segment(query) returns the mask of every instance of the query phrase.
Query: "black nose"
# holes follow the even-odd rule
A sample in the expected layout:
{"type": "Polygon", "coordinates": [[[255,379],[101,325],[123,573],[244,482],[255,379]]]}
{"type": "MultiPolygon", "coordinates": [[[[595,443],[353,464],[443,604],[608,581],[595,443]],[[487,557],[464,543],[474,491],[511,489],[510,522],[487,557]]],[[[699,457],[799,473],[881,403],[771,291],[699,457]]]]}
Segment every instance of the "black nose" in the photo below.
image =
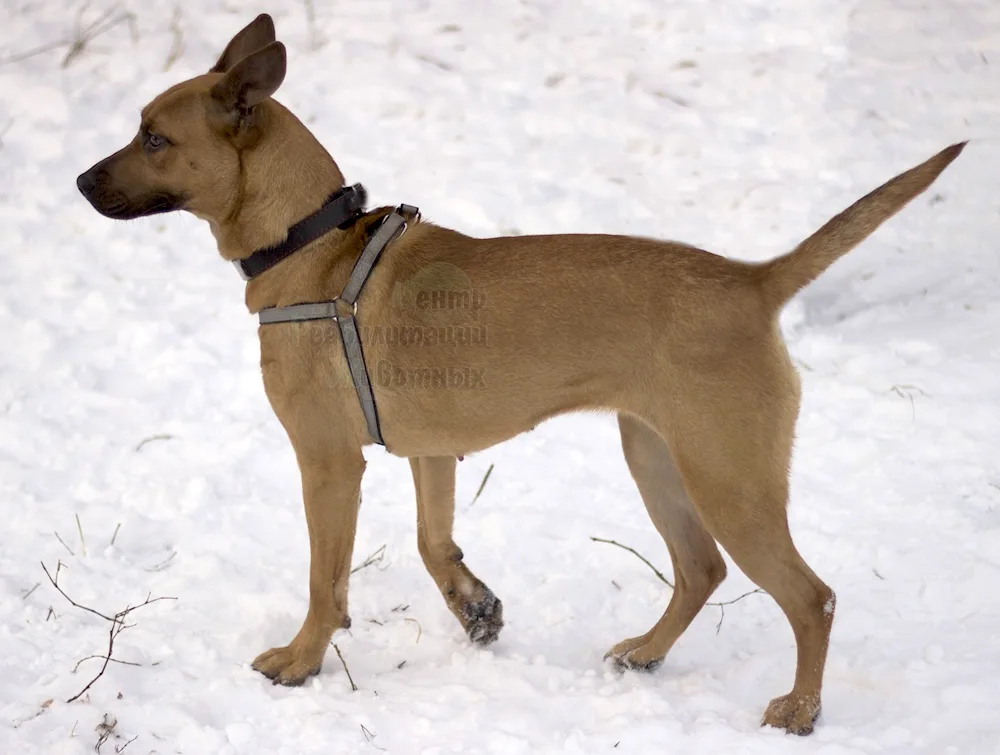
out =
{"type": "Polygon", "coordinates": [[[77,181],[77,185],[82,194],[87,195],[91,194],[95,188],[96,184],[89,171],[78,176],[77,181]]]}

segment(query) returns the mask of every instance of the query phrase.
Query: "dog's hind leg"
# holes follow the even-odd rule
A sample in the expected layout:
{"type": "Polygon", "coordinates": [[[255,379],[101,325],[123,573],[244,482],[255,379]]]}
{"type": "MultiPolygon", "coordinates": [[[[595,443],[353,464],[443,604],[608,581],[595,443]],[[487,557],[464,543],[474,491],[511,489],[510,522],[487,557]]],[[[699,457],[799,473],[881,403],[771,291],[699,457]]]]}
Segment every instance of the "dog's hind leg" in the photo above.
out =
{"type": "Polygon", "coordinates": [[[798,379],[776,334],[774,342],[747,350],[733,358],[731,367],[755,378],[743,381],[715,371],[680,376],[686,386],[697,386],[672,406],[667,437],[688,493],[705,527],[749,578],[773,597],[791,624],[797,647],[797,664],[793,691],[770,702],[761,722],[799,734],[810,734],[821,707],[821,688],[835,605],[834,593],[805,563],[792,541],[787,519],[788,473],[799,395],[798,379]]]}
{"type": "Polygon", "coordinates": [[[685,630],[726,575],[726,565],[714,541],[702,524],[685,490],[667,444],[653,429],[641,421],[627,415],[619,414],[619,425],[626,462],[637,485],[650,517],[666,543],[671,557],[674,574],[674,590],[664,614],[646,634],[619,643],[607,653],[621,667],[647,669],[656,667],[685,630]]]}
{"type": "Polygon", "coordinates": [[[417,528],[418,548],[426,568],[440,590],[449,608],[458,619],[473,643],[486,646],[496,640],[503,625],[501,600],[465,566],[463,553],[453,539],[456,458],[452,457],[417,457],[410,459],[417,499],[417,528]]]}

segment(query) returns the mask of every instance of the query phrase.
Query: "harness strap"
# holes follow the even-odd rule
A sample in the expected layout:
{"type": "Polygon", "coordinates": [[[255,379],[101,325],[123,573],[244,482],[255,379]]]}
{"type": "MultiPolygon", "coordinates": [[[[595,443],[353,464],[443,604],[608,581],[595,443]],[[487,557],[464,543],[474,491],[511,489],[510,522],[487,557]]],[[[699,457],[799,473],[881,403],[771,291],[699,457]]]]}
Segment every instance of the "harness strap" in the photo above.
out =
{"type": "Polygon", "coordinates": [[[369,434],[376,443],[384,446],[374,395],[365,362],[356,319],[358,299],[375,265],[386,247],[404,233],[410,223],[419,219],[419,209],[409,205],[400,205],[385,217],[360,254],[342,294],[331,301],[299,304],[265,309],[259,312],[260,325],[330,319],[338,323],[345,355],[369,434]],[[348,306],[349,312],[338,311],[338,301],[348,306]]]}
{"type": "Polygon", "coordinates": [[[356,301],[379,257],[386,246],[406,229],[408,216],[411,219],[419,215],[419,209],[408,205],[401,205],[384,218],[357,260],[346,285],[339,298],[353,306],[356,301]]]}
{"type": "Polygon", "coordinates": [[[289,322],[328,319],[338,319],[335,302],[330,302],[324,302],[300,304],[283,307],[267,308],[259,312],[259,321],[260,325],[289,322]]]}

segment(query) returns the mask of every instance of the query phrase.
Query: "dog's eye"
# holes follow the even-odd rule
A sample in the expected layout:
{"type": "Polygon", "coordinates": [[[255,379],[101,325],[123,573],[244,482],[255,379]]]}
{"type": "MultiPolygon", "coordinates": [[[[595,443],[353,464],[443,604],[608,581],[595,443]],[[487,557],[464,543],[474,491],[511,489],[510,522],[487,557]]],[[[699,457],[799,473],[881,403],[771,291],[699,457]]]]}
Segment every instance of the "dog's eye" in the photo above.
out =
{"type": "Polygon", "coordinates": [[[148,133],[146,137],[146,148],[150,151],[155,151],[166,145],[166,139],[156,134],[148,133]]]}

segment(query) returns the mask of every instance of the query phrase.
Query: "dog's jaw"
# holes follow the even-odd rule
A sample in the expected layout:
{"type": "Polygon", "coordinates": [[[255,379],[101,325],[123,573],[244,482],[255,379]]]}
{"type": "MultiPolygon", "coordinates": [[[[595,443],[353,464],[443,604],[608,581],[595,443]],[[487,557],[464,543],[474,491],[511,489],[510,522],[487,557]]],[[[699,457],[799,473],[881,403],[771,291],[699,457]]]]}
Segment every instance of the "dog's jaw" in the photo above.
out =
{"type": "Polygon", "coordinates": [[[117,220],[130,220],[184,209],[186,197],[166,192],[151,193],[139,198],[129,198],[124,193],[116,191],[107,186],[106,180],[102,181],[100,176],[91,184],[87,184],[84,179],[85,174],[77,181],[81,192],[95,210],[106,217],[117,220]]]}

